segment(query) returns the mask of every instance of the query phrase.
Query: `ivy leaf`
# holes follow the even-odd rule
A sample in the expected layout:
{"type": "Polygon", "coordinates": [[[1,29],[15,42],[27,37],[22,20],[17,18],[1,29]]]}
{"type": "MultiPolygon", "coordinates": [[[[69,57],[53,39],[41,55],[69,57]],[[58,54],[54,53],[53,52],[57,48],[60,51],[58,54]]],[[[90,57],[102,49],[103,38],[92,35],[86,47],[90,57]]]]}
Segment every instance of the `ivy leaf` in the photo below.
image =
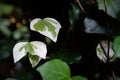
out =
{"type": "Polygon", "coordinates": [[[33,48],[34,52],[32,53],[33,52],[28,52],[30,53],[29,58],[30,61],[32,65],[32,67],[34,67],[38,64],[41,59],[46,59],[46,57],[47,51],[46,46],[43,42],[33,41],[34,42],[30,42],[33,48]]]}
{"type": "Polygon", "coordinates": [[[29,43],[33,44],[32,45],[34,50],[34,54],[39,56],[40,57],[44,59],[46,59],[47,49],[46,44],[42,42],[38,41],[33,41],[29,43]]]}
{"type": "Polygon", "coordinates": [[[56,59],[54,60],[52,60],[45,63],[41,66],[37,68],[37,70],[41,75],[43,79],[44,80],[54,80],[52,79],[57,80],[70,80],[71,79],[70,74],[70,69],[68,65],[64,62],[60,60],[56,59]]]}
{"type": "Polygon", "coordinates": [[[80,11],[78,6],[74,4],[71,4],[72,8],[72,10],[69,10],[69,20],[72,26],[76,25],[76,23],[79,19],[79,17],[80,11]]]}
{"type": "MultiPolygon", "coordinates": [[[[111,16],[120,20],[120,0],[106,0],[107,4],[106,3],[108,13],[107,11],[107,13],[111,16]]],[[[98,2],[99,9],[101,9],[105,11],[104,2],[104,0],[97,0],[98,2]]]]}
{"type": "Polygon", "coordinates": [[[28,53],[30,62],[31,62],[32,66],[33,67],[34,67],[38,64],[41,59],[46,59],[47,50],[46,46],[47,45],[42,42],[38,41],[34,41],[32,42],[21,42],[17,43],[13,49],[13,55],[14,61],[15,63],[21,59],[22,58],[28,53]]]}
{"type": "Polygon", "coordinates": [[[112,42],[111,41],[109,46],[109,55],[108,55],[108,41],[106,41],[104,40],[100,42],[100,44],[98,44],[97,48],[96,48],[96,51],[97,51],[97,56],[101,61],[103,61],[105,64],[108,58],[107,57],[109,57],[110,61],[112,61],[112,57],[113,57],[114,53],[113,49],[112,49],[112,42]],[[100,44],[102,44],[100,45],[100,44]],[[101,46],[102,45],[102,46],[101,46]]]}
{"type": "Polygon", "coordinates": [[[0,32],[1,32],[6,36],[8,37],[11,36],[11,32],[12,34],[11,30],[7,27],[11,24],[10,23],[8,19],[0,19],[0,32]]]}
{"type": "Polygon", "coordinates": [[[30,26],[31,30],[36,31],[45,36],[49,38],[55,42],[57,41],[58,34],[61,27],[60,23],[56,20],[52,18],[47,18],[41,19],[37,18],[37,19],[32,20],[30,24],[30,26]]]}
{"type": "Polygon", "coordinates": [[[26,53],[24,48],[21,48],[26,44],[28,43],[26,42],[20,42],[16,44],[13,49],[13,53],[14,63],[15,63],[25,56],[27,53],[26,53]]]}
{"type": "Polygon", "coordinates": [[[91,19],[87,17],[84,19],[85,32],[88,33],[97,33],[102,34],[106,33],[106,32],[105,28],[97,23],[94,19],[91,19]]]}
{"type": "Polygon", "coordinates": [[[119,36],[115,37],[115,38],[113,42],[113,48],[115,52],[114,58],[115,57],[116,57],[120,58],[120,36],[119,36]]]}
{"type": "Polygon", "coordinates": [[[32,67],[34,67],[38,64],[41,59],[42,58],[36,55],[30,55],[29,53],[29,59],[32,65],[32,67]]]}
{"type": "Polygon", "coordinates": [[[75,76],[71,78],[73,79],[71,80],[88,80],[84,77],[80,76],[75,76]]]}

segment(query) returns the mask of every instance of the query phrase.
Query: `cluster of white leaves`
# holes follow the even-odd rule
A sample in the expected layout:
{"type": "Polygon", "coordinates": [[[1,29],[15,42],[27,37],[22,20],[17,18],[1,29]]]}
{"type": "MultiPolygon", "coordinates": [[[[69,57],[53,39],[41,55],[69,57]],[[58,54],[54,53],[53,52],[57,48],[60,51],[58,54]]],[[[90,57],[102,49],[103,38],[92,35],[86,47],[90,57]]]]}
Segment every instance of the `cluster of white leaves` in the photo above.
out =
{"type": "MultiPolygon", "coordinates": [[[[16,44],[15,45],[13,49],[13,53],[14,63],[18,62],[20,60],[28,54],[29,59],[32,65],[32,67],[34,67],[38,64],[41,59],[46,59],[47,49],[46,44],[40,41],[34,41],[30,42],[19,42],[16,44]]],[[[53,41],[56,42],[57,40],[58,34],[61,27],[60,23],[56,20],[52,18],[47,18],[43,19],[45,23],[43,23],[39,24],[39,21],[43,20],[41,19],[36,18],[38,19],[33,19],[30,24],[30,29],[34,31],[36,31],[45,36],[49,38],[53,41]],[[37,27],[38,29],[35,28],[35,24],[37,24],[37,27]]]]}
{"type": "Polygon", "coordinates": [[[37,56],[39,58],[34,60],[36,60],[36,62],[33,62],[31,57],[29,56],[29,59],[33,67],[37,65],[41,59],[46,59],[47,50],[46,46],[47,45],[42,42],[38,41],[34,41],[32,42],[20,42],[15,45],[13,49],[13,53],[14,63],[16,63],[17,62],[25,56],[26,56],[28,52],[28,55],[37,56]]]}

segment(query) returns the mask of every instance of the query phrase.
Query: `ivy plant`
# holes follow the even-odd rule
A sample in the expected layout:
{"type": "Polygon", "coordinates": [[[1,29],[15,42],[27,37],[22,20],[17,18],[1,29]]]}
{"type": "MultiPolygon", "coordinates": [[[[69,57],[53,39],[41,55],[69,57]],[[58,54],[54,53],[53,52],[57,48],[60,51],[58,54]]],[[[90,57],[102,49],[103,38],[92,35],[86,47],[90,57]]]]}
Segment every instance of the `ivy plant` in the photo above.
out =
{"type": "MultiPolygon", "coordinates": [[[[29,59],[32,65],[32,67],[35,67],[43,57],[44,60],[46,58],[47,50],[46,44],[42,42],[38,41],[34,41],[32,42],[20,42],[15,45],[13,49],[13,53],[14,61],[15,63],[25,56],[26,56],[28,52],[29,59]]],[[[61,27],[60,23],[56,20],[52,18],[46,18],[42,20],[40,19],[35,19],[31,21],[30,26],[31,30],[32,30],[36,31],[48,37],[55,42],[57,41],[58,34],[61,27]]]]}
{"type": "MultiPolygon", "coordinates": [[[[28,54],[29,60],[33,68],[39,63],[41,59],[46,59],[47,52],[47,48],[46,44],[40,41],[34,41],[30,42],[19,42],[15,45],[13,49],[13,53],[14,63],[18,62],[20,60],[28,54]]],[[[80,76],[76,76],[71,78],[71,74],[70,69],[66,62],[62,61],[58,59],[54,59],[56,60],[52,60],[45,63],[37,68],[37,70],[42,76],[43,80],[53,80],[54,77],[54,80],[88,80],[85,78],[80,76]]],[[[61,27],[60,23],[56,20],[52,18],[46,18],[42,19],[38,18],[37,19],[33,19],[30,24],[30,29],[34,31],[36,31],[45,36],[49,38],[53,41],[56,42],[57,40],[58,34],[61,27]]]]}

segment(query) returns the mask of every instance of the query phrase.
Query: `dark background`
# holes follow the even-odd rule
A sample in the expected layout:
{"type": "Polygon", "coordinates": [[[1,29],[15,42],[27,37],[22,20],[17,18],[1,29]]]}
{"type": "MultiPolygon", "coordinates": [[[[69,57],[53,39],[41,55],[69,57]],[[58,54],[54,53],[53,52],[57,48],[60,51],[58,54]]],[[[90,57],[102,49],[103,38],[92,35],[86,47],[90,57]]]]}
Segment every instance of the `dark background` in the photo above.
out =
{"type": "MultiPolygon", "coordinates": [[[[115,63],[105,64],[100,62],[97,57],[96,54],[96,47],[98,43],[99,40],[106,39],[106,37],[105,35],[97,34],[86,34],[81,26],[83,26],[83,21],[85,17],[89,15],[91,17],[92,17],[97,20],[103,25],[106,25],[104,19],[107,16],[109,16],[102,11],[99,11],[97,6],[87,3],[84,7],[88,13],[88,15],[82,14],[82,16],[80,16],[79,23],[80,24],[75,27],[74,31],[69,31],[70,24],[69,19],[69,11],[71,8],[70,2],[71,4],[71,2],[75,3],[75,1],[71,0],[0,0],[0,2],[11,4],[22,9],[23,14],[22,17],[26,19],[27,23],[26,25],[29,27],[30,20],[31,20],[35,18],[41,18],[50,17],[54,18],[60,22],[62,26],[62,29],[61,29],[59,34],[57,43],[51,43],[53,44],[48,46],[48,51],[51,52],[56,52],[61,48],[66,48],[73,52],[77,50],[82,56],[83,57],[80,61],[79,64],[72,64],[70,65],[72,76],[77,75],[79,75],[84,76],[88,78],[88,80],[94,80],[97,78],[93,78],[98,75],[100,78],[96,80],[107,80],[104,78],[108,75],[112,75],[111,72],[111,68],[112,67],[116,72],[114,72],[118,75],[119,75],[119,69],[117,69],[118,71],[116,71],[116,70],[120,65],[118,65],[115,64],[119,64],[117,62],[115,63]],[[107,68],[110,64],[112,66],[107,68]],[[112,65],[115,65],[114,68],[112,65]],[[98,74],[99,73],[101,74],[98,74]]],[[[9,57],[9,58],[2,61],[1,62],[1,67],[0,72],[2,73],[0,77],[4,77],[0,79],[3,79],[9,76],[11,77],[11,73],[10,73],[9,69],[11,69],[15,66],[14,65],[12,57],[9,57]],[[1,69],[6,66],[5,71],[1,69]],[[4,64],[5,63],[7,64],[4,64]]],[[[30,68],[30,64],[26,58],[25,63],[23,59],[23,63],[26,71],[33,73],[33,80],[39,80],[41,79],[39,74],[31,67],[30,68]]],[[[36,32],[32,31],[30,31],[30,41],[37,40],[44,41],[45,39],[44,37],[36,32]]],[[[113,24],[117,23],[116,19],[115,19],[111,17],[108,20],[112,22],[113,22],[113,24]]],[[[93,0],[84,0],[83,3],[84,4],[88,1],[88,2],[92,2],[93,0]]],[[[95,4],[97,5],[97,3],[95,4]]]]}

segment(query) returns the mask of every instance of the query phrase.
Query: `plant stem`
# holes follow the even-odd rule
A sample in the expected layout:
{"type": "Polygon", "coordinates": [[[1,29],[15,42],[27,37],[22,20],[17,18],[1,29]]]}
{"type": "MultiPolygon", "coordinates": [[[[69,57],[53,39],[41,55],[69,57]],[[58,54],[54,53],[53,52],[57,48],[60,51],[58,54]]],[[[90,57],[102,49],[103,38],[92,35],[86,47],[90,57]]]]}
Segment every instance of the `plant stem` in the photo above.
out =
{"type": "Polygon", "coordinates": [[[76,1],[78,4],[82,12],[85,13],[85,11],[81,4],[79,0],[76,0],[76,1]]]}
{"type": "MultiPolygon", "coordinates": [[[[107,19],[109,18],[107,17],[106,16],[106,20],[108,32],[107,31],[108,39],[108,50],[107,54],[108,52],[107,56],[107,60],[109,63],[110,55],[109,57],[110,50],[109,52],[110,46],[110,36],[109,27],[109,23],[107,19]]],[[[107,12],[107,0],[104,0],[105,13],[107,14],[108,10],[107,12]]],[[[115,80],[115,75],[113,70],[112,69],[112,74],[113,80],[115,80]]]]}
{"type": "Polygon", "coordinates": [[[115,75],[113,69],[112,72],[113,80],[115,80],[115,75]]]}
{"type": "Polygon", "coordinates": [[[102,49],[107,59],[107,54],[100,40],[99,42],[100,46],[102,49]]]}
{"type": "MultiPolygon", "coordinates": [[[[107,23],[106,27],[107,25],[107,30],[108,42],[108,48],[107,52],[108,50],[107,55],[107,61],[109,62],[110,57],[109,54],[110,42],[110,38],[109,40],[110,35],[109,28],[109,23],[107,19],[109,18],[107,16],[106,18],[106,25],[107,23]]],[[[105,13],[107,14],[108,10],[107,12],[107,0],[104,0],[105,13]]]]}

